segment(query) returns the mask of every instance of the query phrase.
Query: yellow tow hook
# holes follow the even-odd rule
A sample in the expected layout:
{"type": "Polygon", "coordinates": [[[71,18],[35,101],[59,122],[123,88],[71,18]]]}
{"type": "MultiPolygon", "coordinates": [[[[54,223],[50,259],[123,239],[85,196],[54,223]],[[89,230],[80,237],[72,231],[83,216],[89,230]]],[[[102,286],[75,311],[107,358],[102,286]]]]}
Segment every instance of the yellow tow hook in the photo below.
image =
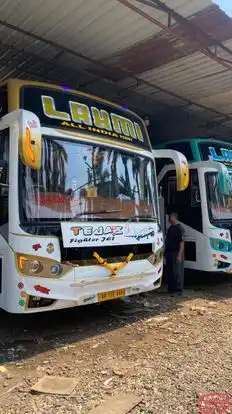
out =
{"type": "Polygon", "coordinates": [[[117,272],[126,266],[130,261],[134,255],[133,253],[130,253],[124,261],[118,264],[117,265],[108,263],[107,260],[104,259],[99,256],[97,252],[94,252],[93,254],[94,258],[98,261],[99,264],[105,267],[111,271],[111,276],[114,277],[116,276],[117,272]]]}

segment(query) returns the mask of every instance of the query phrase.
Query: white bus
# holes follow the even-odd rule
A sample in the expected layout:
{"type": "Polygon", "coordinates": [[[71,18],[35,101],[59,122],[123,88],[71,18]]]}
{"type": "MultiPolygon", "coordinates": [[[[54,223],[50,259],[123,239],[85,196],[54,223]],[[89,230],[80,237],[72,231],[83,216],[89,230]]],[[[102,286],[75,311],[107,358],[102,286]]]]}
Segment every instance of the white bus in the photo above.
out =
{"type": "MultiPolygon", "coordinates": [[[[162,209],[167,218],[169,213],[174,210],[178,212],[183,226],[185,230],[185,267],[189,269],[210,272],[231,272],[232,266],[232,206],[231,181],[230,177],[232,165],[232,146],[228,142],[209,139],[194,138],[186,140],[172,141],[163,143],[160,147],[171,150],[177,150],[183,152],[189,162],[190,184],[186,190],[180,193],[175,192],[175,172],[167,160],[158,166],[158,180],[159,184],[162,188],[163,204],[164,208],[162,209]]],[[[166,231],[167,222],[164,221],[163,231],[166,231]]]]}
{"type": "MultiPolygon", "coordinates": [[[[0,87],[1,110],[0,119],[0,308],[13,313],[29,313],[70,307],[99,302],[151,290],[160,286],[163,266],[163,238],[158,218],[157,184],[154,157],[145,125],[139,117],[125,108],[93,96],[48,84],[14,80],[10,80],[0,87]]],[[[176,155],[175,163],[182,165],[180,180],[186,175],[187,165],[182,166],[183,157],[176,155]]],[[[157,156],[164,152],[157,151],[157,156]]]]}

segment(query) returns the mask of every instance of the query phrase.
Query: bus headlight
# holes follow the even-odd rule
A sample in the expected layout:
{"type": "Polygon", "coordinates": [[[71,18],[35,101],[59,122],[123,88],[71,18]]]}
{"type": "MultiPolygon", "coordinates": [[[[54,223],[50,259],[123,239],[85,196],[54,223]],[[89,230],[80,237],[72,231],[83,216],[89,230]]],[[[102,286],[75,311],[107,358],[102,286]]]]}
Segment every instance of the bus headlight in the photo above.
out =
{"type": "Polygon", "coordinates": [[[62,273],[62,266],[60,264],[56,263],[57,264],[53,264],[50,269],[52,275],[57,276],[62,273]]]}
{"type": "Polygon", "coordinates": [[[41,262],[37,260],[32,260],[34,261],[29,261],[28,264],[28,268],[31,274],[32,273],[39,273],[43,268],[43,266],[41,262]]]}
{"type": "Polygon", "coordinates": [[[63,276],[71,270],[72,270],[72,266],[68,265],[64,265],[57,262],[51,259],[20,254],[16,254],[16,259],[18,271],[22,274],[26,276],[30,276],[47,278],[57,278],[63,276]]]}

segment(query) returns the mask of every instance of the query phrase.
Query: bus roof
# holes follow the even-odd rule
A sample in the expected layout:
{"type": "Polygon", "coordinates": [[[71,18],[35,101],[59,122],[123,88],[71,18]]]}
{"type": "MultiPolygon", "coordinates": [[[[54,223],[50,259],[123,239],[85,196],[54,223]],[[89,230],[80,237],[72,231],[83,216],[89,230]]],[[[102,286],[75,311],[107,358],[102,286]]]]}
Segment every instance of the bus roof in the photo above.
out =
{"type": "Polygon", "coordinates": [[[164,142],[158,146],[160,148],[164,148],[173,149],[177,151],[181,152],[185,155],[189,162],[200,161],[212,160],[220,162],[226,165],[228,169],[232,169],[232,142],[227,141],[227,140],[211,138],[202,138],[198,137],[196,138],[192,138],[176,140],[168,141],[164,142]]]}

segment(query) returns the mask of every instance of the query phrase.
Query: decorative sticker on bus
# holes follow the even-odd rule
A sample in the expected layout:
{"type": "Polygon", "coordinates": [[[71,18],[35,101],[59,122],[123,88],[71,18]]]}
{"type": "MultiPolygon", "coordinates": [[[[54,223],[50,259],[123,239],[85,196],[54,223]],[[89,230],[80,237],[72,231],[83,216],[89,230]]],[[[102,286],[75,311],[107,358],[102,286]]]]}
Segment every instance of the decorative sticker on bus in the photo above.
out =
{"type": "Polygon", "coordinates": [[[49,242],[46,249],[49,254],[52,254],[53,253],[55,248],[54,249],[54,244],[50,242],[50,244],[49,242]]]}
{"type": "Polygon", "coordinates": [[[23,300],[19,300],[19,306],[24,307],[24,305],[27,303],[23,300]]]}
{"type": "Polygon", "coordinates": [[[92,247],[96,246],[123,245],[152,243],[156,242],[157,224],[149,223],[149,227],[146,223],[133,223],[127,224],[119,223],[91,223],[87,224],[79,223],[76,224],[68,222],[62,222],[61,225],[63,241],[63,247],[92,247]]]}
{"type": "Polygon", "coordinates": [[[35,285],[34,288],[36,291],[41,293],[46,294],[48,295],[50,291],[51,290],[45,287],[40,285],[35,285]]]}
{"type": "Polygon", "coordinates": [[[42,248],[41,244],[39,243],[37,243],[33,245],[32,248],[34,251],[37,251],[42,248]]]}
{"type": "Polygon", "coordinates": [[[131,112],[116,105],[111,104],[97,98],[76,93],[67,92],[50,88],[30,86],[25,86],[21,88],[21,107],[27,110],[34,112],[39,118],[42,126],[57,128],[63,128],[78,131],[82,134],[86,134],[96,136],[100,136],[108,140],[122,142],[138,147],[150,150],[150,145],[148,136],[145,125],[141,119],[131,112]]]}

